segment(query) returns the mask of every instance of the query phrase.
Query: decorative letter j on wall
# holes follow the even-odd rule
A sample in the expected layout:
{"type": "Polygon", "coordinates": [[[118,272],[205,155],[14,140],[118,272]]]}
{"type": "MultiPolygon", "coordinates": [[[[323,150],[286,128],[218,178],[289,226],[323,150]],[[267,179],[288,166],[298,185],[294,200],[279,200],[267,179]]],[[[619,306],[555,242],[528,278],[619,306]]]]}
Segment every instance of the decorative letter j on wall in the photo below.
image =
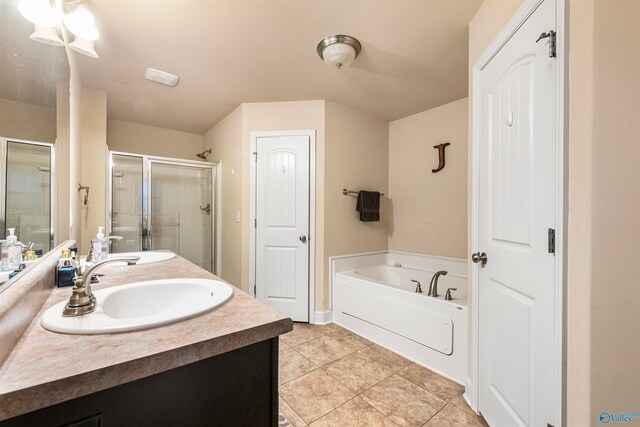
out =
{"type": "Polygon", "coordinates": [[[434,146],[434,148],[438,149],[439,159],[439,164],[437,168],[432,170],[433,173],[436,173],[442,170],[445,166],[445,147],[449,146],[451,144],[447,142],[448,143],[444,143],[434,146]]]}

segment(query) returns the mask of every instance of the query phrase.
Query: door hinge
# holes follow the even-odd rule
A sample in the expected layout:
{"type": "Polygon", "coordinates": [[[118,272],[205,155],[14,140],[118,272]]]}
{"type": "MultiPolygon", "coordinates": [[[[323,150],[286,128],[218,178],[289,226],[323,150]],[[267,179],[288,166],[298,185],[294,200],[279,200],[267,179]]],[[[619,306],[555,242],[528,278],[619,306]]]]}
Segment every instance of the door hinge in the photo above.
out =
{"type": "Polygon", "coordinates": [[[556,32],[552,30],[548,31],[550,32],[544,32],[540,34],[540,35],[536,41],[536,43],[541,40],[547,38],[549,38],[549,57],[551,58],[555,58],[556,56],[556,32]]]}
{"type": "Polygon", "coordinates": [[[257,296],[257,289],[255,284],[254,287],[254,296],[257,296]]]}
{"type": "Polygon", "coordinates": [[[254,155],[254,161],[257,162],[257,159],[258,153],[256,152],[251,153],[254,155]]]}
{"type": "Polygon", "coordinates": [[[258,218],[254,219],[254,228],[257,228],[257,219],[258,218]]]}
{"type": "Polygon", "coordinates": [[[548,252],[552,254],[555,254],[555,229],[549,228],[548,231],[548,252]]]}

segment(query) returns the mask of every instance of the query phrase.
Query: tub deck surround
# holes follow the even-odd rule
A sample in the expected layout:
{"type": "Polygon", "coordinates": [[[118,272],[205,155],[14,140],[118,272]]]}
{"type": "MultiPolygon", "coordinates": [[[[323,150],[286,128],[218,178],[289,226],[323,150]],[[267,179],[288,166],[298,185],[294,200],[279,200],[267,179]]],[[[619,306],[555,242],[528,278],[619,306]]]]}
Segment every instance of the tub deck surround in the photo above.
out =
{"type": "MultiPolygon", "coordinates": [[[[46,309],[70,296],[70,288],[56,288],[52,293],[0,369],[0,421],[75,398],[150,376],[273,338],[292,330],[291,320],[238,289],[234,289],[234,297],[226,304],[216,310],[198,317],[158,328],[121,334],[90,335],[68,335],[49,332],[40,326],[40,317],[46,309]]],[[[136,266],[104,267],[100,284],[93,286],[95,290],[131,282],[159,279],[180,278],[217,278],[212,274],[180,257],[165,262],[136,266]]]]}
{"type": "Polygon", "coordinates": [[[339,257],[332,260],[333,320],[340,325],[460,384],[464,384],[467,376],[467,295],[466,260],[393,252],[386,252],[339,257]],[[442,270],[449,272],[438,279],[438,298],[428,296],[429,284],[435,273],[442,270]],[[450,301],[444,299],[447,288],[456,288],[450,301]],[[420,281],[423,293],[415,293],[416,285],[412,280],[420,281]]]}

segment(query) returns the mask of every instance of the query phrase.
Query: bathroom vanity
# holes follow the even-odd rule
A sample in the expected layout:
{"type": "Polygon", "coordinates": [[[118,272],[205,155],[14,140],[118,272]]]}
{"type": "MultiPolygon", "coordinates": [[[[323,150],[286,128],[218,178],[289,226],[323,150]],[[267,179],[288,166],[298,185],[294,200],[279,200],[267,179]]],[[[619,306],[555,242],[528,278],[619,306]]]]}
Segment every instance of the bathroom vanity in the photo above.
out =
{"type": "MultiPolygon", "coordinates": [[[[54,289],[0,369],[0,426],[259,426],[278,425],[278,336],[292,329],[292,321],[236,288],[232,299],[220,308],[195,318],[157,328],[127,333],[95,335],[68,335],[49,332],[40,325],[40,317],[49,307],[69,297],[71,288],[54,289]]],[[[182,258],[177,257],[169,261],[131,266],[104,267],[101,272],[105,274],[94,290],[139,281],[176,278],[216,278],[212,274],[182,258]]]]}

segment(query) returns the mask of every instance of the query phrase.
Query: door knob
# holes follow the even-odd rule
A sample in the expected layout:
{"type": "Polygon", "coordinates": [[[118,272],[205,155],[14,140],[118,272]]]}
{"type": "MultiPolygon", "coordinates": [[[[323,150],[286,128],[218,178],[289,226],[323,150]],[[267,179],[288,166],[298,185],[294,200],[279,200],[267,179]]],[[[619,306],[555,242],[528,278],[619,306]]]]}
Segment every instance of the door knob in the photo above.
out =
{"type": "Polygon", "coordinates": [[[306,243],[307,239],[307,236],[305,235],[301,235],[299,238],[299,239],[302,243],[306,243]]]}
{"type": "Polygon", "coordinates": [[[487,254],[483,252],[479,252],[472,254],[471,260],[475,263],[480,263],[484,267],[487,262],[487,254]]]}

